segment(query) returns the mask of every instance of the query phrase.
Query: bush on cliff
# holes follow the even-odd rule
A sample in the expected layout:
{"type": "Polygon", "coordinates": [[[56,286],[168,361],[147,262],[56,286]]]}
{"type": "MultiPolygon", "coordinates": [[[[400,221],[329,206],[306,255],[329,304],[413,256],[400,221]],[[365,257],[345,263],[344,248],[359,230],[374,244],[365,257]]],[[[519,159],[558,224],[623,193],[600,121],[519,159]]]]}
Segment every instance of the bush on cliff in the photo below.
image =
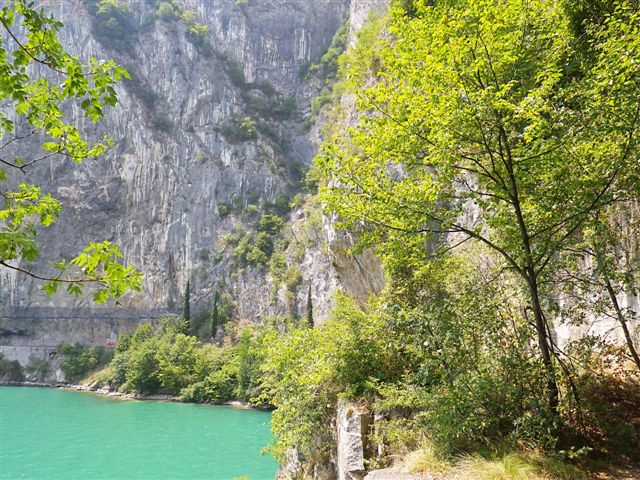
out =
{"type": "Polygon", "coordinates": [[[240,346],[227,346],[221,347],[211,344],[200,345],[197,337],[185,334],[184,322],[178,317],[165,317],[155,329],[150,323],[143,324],[131,335],[122,335],[117,344],[114,357],[109,369],[110,377],[106,381],[122,391],[146,394],[160,393],[179,397],[187,401],[203,403],[218,403],[239,398],[248,399],[256,376],[249,358],[254,358],[253,335],[247,331],[240,346]],[[244,371],[243,382],[240,382],[240,371],[244,371]]]}
{"type": "Polygon", "coordinates": [[[68,344],[64,343],[58,346],[57,353],[63,357],[60,368],[64,374],[66,381],[73,382],[79,381],[99,367],[108,364],[111,358],[111,352],[103,347],[87,347],[78,343],[74,344],[68,344]]]}
{"type": "Polygon", "coordinates": [[[4,381],[13,382],[20,382],[25,381],[24,372],[20,363],[16,360],[8,360],[4,358],[4,354],[0,351],[0,380],[4,381]]]}
{"type": "Polygon", "coordinates": [[[311,329],[306,325],[290,327],[289,331],[282,334],[275,330],[267,333],[262,341],[262,355],[261,376],[262,401],[276,407],[272,419],[272,429],[277,439],[271,450],[278,460],[284,460],[287,448],[297,447],[304,455],[329,455],[333,441],[333,434],[327,426],[331,424],[339,395],[358,398],[373,394],[376,390],[376,383],[381,380],[390,380],[401,376],[406,363],[403,359],[404,353],[389,347],[380,333],[383,329],[378,316],[366,315],[350,298],[340,297],[330,319],[318,327],[311,329]]]}
{"type": "Polygon", "coordinates": [[[472,248],[455,256],[444,256],[435,264],[411,265],[415,258],[398,259],[385,291],[371,300],[365,313],[352,299],[340,298],[330,320],[312,329],[304,327],[291,328],[285,333],[272,332],[262,343],[262,402],[274,405],[272,427],[277,439],[271,450],[277,458],[284,459],[288,449],[296,448],[301,454],[328,458],[336,444],[328,425],[333,425],[338,397],[345,397],[367,404],[379,414],[370,442],[383,446],[384,455],[374,459],[379,465],[428,445],[435,447],[438,458],[493,448],[496,444],[527,445],[575,458],[593,451],[602,454],[627,452],[626,446],[639,444],[638,426],[633,420],[638,398],[629,393],[640,386],[631,374],[614,382],[604,373],[593,374],[597,362],[592,352],[584,349],[571,352],[574,362],[580,354],[590,359],[589,367],[575,367],[586,373],[580,378],[568,374],[559,376],[564,389],[577,388],[578,404],[569,397],[563,401],[562,424],[558,426],[545,408],[545,370],[524,330],[529,326],[518,310],[523,298],[512,282],[491,282],[499,269],[486,267],[483,249],[472,248]],[[611,397],[613,404],[603,402],[603,395],[611,397]]]}

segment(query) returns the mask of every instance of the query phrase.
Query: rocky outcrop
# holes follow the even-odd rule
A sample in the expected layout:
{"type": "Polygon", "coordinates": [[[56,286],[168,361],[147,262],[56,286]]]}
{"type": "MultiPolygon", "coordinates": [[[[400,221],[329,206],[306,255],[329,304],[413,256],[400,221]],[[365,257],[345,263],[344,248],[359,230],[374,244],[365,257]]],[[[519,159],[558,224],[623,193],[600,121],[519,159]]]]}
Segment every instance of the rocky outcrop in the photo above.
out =
{"type": "Polygon", "coordinates": [[[389,468],[374,470],[368,473],[364,478],[364,480],[433,480],[434,476],[418,476],[410,473],[401,468],[393,467],[389,468]]]}
{"type": "Polygon", "coordinates": [[[26,366],[38,361],[45,361],[51,364],[46,381],[64,381],[63,373],[57,368],[60,359],[57,355],[58,346],[63,343],[77,343],[91,347],[103,347],[112,348],[120,334],[134,331],[141,322],[148,321],[154,322],[162,316],[163,311],[140,311],[132,312],[124,310],[102,309],[41,308],[31,307],[12,309],[12,317],[0,316],[0,350],[6,359],[18,361],[21,365],[26,366]],[[18,331],[15,326],[21,326],[18,331]]]}
{"type": "Polygon", "coordinates": [[[352,0],[350,4],[349,19],[349,31],[348,46],[354,46],[357,39],[357,33],[367,22],[372,16],[378,16],[382,15],[387,11],[389,4],[389,0],[352,0]]]}
{"type": "Polygon", "coordinates": [[[360,405],[349,402],[343,400],[339,400],[337,411],[336,429],[337,433],[337,476],[338,480],[361,480],[365,477],[366,471],[365,463],[367,438],[369,431],[369,426],[371,416],[369,411],[360,405]]]}
{"type": "Polygon", "coordinates": [[[340,399],[337,405],[335,423],[332,427],[335,435],[335,450],[331,457],[320,462],[306,458],[296,449],[289,449],[286,460],[282,463],[276,478],[280,480],[294,480],[304,478],[326,480],[363,480],[367,472],[365,461],[372,456],[369,445],[372,417],[370,410],[362,404],[340,399]]]}
{"type": "MultiPolygon", "coordinates": [[[[306,64],[318,61],[331,42],[334,33],[349,17],[351,41],[371,13],[381,13],[387,0],[321,0],[310,2],[287,0],[215,1],[179,0],[177,4],[208,30],[196,39],[180,16],[160,16],[158,1],[114,2],[125,7],[126,17],[106,19],[92,9],[93,0],[42,0],[40,4],[66,24],[59,34],[66,49],[80,57],[114,58],[129,70],[133,79],[118,86],[119,103],[97,127],[81,118],[76,119],[90,139],[109,133],[116,145],[100,159],[79,165],[58,157],[33,166],[24,180],[38,184],[62,200],[65,211],[56,224],[41,234],[42,260],[33,267],[42,274],[50,271],[47,259],[70,258],[91,241],[110,240],[120,245],[127,260],[144,273],[143,293],[124,298],[120,305],[94,306],[87,297],[79,298],[59,293],[50,298],[40,292],[40,282],[0,266],[0,317],[4,334],[0,336],[0,348],[8,358],[48,357],[60,341],[100,345],[110,344],[117,335],[165,312],[181,312],[185,283],[191,279],[192,313],[207,308],[216,289],[230,294],[236,317],[252,321],[279,315],[304,314],[310,289],[316,323],[322,321],[329,313],[336,289],[346,289],[364,305],[371,291],[379,291],[385,283],[378,260],[370,253],[358,257],[348,253],[353,241],[346,234],[336,234],[328,217],[309,235],[301,207],[287,216],[289,230],[303,239],[304,248],[285,260],[301,275],[291,292],[271,276],[266,268],[237,267],[226,239],[236,228],[250,231],[258,216],[297,192],[300,173],[310,163],[319,141],[316,127],[309,129],[310,101],[320,88],[317,81],[300,75],[306,64]],[[246,132],[238,122],[249,118],[250,131],[246,132]]],[[[14,153],[27,157],[37,151],[37,144],[20,145],[14,153]]]]}
{"type": "MultiPolygon", "coordinates": [[[[241,215],[227,214],[227,209],[241,211],[251,203],[263,208],[279,196],[295,192],[295,169],[304,168],[312,159],[316,147],[302,126],[313,91],[299,76],[300,67],[321,55],[348,12],[349,0],[302,2],[264,0],[248,2],[223,1],[215,2],[185,1],[184,8],[194,11],[198,22],[208,26],[208,32],[198,43],[207,46],[206,52],[191,40],[184,24],[175,18],[164,21],[157,17],[154,2],[132,2],[129,36],[117,43],[96,33],[102,18],[94,18],[80,1],[50,1],[45,4],[66,24],[61,36],[64,46],[81,57],[114,58],[129,69],[136,81],[119,86],[120,103],[97,128],[86,125],[90,137],[106,132],[117,142],[115,148],[98,161],[79,166],[57,158],[30,171],[28,178],[61,197],[66,211],[56,226],[44,234],[43,258],[68,257],[89,240],[108,238],[120,244],[126,257],[145,273],[144,294],[127,299],[127,309],[169,308],[178,303],[187,278],[192,277],[197,299],[207,297],[207,287],[218,281],[229,281],[229,264],[224,258],[216,264],[208,258],[221,249],[221,239],[237,224],[244,224],[241,215]],[[256,128],[240,139],[233,138],[234,119],[239,116],[251,118],[256,128]],[[280,111],[285,101],[293,111],[290,118],[280,111]]],[[[25,306],[52,307],[84,306],[86,301],[60,296],[48,298],[38,294],[37,285],[30,279],[2,271],[3,311],[25,306]]]]}
{"type": "MultiPolygon", "coordinates": [[[[285,204],[297,190],[300,174],[312,160],[318,141],[308,127],[310,99],[318,92],[313,80],[300,77],[301,67],[320,58],[349,14],[351,0],[319,0],[311,2],[288,0],[215,1],[179,0],[178,4],[209,30],[197,38],[188,31],[188,24],[178,16],[160,17],[156,1],[119,2],[126,9],[126,17],[114,19],[119,35],[109,35],[111,23],[91,9],[92,0],[44,0],[40,3],[66,24],[59,36],[66,49],[80,57],[114,58],[129,70],[133,79],[118,86],[119,103],[97,127],[80,118],[76,119],[91,139],[109,133],[116,145],[99,160],[77,165],[62,157],[35,165],[23,180],[37,184],[63,201],[65,212],[54,226],[41,234],[42,260],[33,267],[40,272],[50,272],[46,259],[70,258],[91,241],[110,240],[120,245],[126,259],[144,273],[143,293],[122,299],[122,306],[95,307],[89,299],[57,294],[51,298],[41,294],[38,281],[0,267],[0,316],[4,333],[0,342],[7,357],[28,358],[28,348],[46,348],[31,353],[47,356],[60,339],[101,345],[161,312],[180,312],[186,281],[191,279],[193,312],[208,307],[215,289],[222,289],[232,296],[236,316],[255,322],[270,316],[304,312],[308,291],[311,287],[315,315],[320,319],[329,311],[334,290],[340,286],[323,238],[309,243],[300,257],[287,259],[302,273],[292,299],[282,300],[276,283],[266,269],[235,266],[225,239],[235,228],[251,229],[256,218],[247,213],[249,205],[263,214],[279,202],[285,204]],[[15,332],[39,332],[27,340],[15,332]],[[247,118],[249,127],[240,123],[247,118]]],[[[37,150],[37,145],[22,145],[13,153],[28,156],[37,150]]],[[[298,209],[288,219],[295,224],[300,213],[298,209]]]]}
{"type": "Polygon", "coordinates": [[[343,231],[335,231],[332,220],[326,219],[326,231],[331,257],[333,271],[340,285],[344,286],[363,308],[372,292],[379,293],[384,287],[384,273],[380,261],[370,248],[358,255],[354,255],[351,250],[355,244],[355,240],[351,233],[343,231]]]}

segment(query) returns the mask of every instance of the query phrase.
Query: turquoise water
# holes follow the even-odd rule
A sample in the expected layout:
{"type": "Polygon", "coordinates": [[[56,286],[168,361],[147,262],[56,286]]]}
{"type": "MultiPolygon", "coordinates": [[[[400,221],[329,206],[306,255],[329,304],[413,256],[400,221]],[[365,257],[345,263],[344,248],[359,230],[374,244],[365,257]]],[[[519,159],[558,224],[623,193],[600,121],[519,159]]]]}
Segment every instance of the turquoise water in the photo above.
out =
{"type": "Polygon", "coordinates": [[[260,455],[260,449],[271,441],[269,413],[228,407],[161,402],[114,399],[93,394],[45,388],[0,387],[0,479],[70,480],[75,479],[116,479],[227,480],[246,475],[252,480],[273,480],[278,465],[269,455],[260,455]]]}

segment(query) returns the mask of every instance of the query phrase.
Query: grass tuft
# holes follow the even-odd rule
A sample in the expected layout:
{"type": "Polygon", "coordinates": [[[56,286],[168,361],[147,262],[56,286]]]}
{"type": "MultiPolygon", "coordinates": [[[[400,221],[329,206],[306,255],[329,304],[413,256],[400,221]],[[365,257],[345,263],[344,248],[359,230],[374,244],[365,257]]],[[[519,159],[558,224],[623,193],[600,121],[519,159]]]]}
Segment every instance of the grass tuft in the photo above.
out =
{"type": "Polygon", "coordinates": [[[575,466],[555,458],[546,456],[536,452],[527,454],[527,458],[540,470],[544,472],[548,478],[555,480],[588,480],[589,478],[586,474],[575,466]]]}
{"type": "Polygon", "coordinates": [[[101,386],[109,384],[112,380],[114,375],[113,367],[109,365],[100,370],[92,372],[92,373],[80,381],[79,384],[83,385],[96,386],[101,386]]]}
{"type": "Polygon", "coordinates": [[[435,473],[446,472],[452,468],[451,464],[439,457],[433,448],[430,445],[426,444],[420,448],[407,454],[403,461],[403,466],[408,469],[411,473],[419,474],[420,473],[435,473]]]}
{"type": "Polygon", "coordinates": [[[460,462],[460,467],[463,478],[470,480],[542,480],[546,477],[539,475],[537,468],[521,455],[512,453],[504,456],[500,459],[494,460],[488,460],[478,456],[471,456],[463,458],[460,462]]]}
{"type": "Polygon", "coordinates": [[[585,480],[589,478],[585,473],[574,466],[534,451],[535,452],[511,453],[507,454],[497,459],[487,459],[477,455],[465,457],[460,460],[456,469],[459,478],[467,480],[585,480]]]}

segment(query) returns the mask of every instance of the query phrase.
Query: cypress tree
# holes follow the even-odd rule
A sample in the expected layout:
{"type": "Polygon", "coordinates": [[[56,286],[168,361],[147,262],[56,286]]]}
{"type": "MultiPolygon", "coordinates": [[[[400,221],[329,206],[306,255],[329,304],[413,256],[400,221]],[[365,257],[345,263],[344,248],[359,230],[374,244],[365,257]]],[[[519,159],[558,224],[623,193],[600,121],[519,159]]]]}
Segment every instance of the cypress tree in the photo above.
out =
{"type": "Polygon", "coordinates": [[[212,338],[215,338],[217,331],[219,314],[218,309],[219,294],[217,289],[214,294],[210,318],[210,329],[212,338]]]}
{"type": "Polygon", "coordinates": [[[312,328],[314,326],[313,315],[313,308],[311,291],[311,287],[309,284],[308,291],[307,301],[306,312],[308,326],[312,328]]]}
{"type": "Polygon", "coordinates": [[[184,296],[183,318],[185,322],[187,331],[191,328],[190,321],[190,281],[188,280],[186,284],[184,296]]]}

